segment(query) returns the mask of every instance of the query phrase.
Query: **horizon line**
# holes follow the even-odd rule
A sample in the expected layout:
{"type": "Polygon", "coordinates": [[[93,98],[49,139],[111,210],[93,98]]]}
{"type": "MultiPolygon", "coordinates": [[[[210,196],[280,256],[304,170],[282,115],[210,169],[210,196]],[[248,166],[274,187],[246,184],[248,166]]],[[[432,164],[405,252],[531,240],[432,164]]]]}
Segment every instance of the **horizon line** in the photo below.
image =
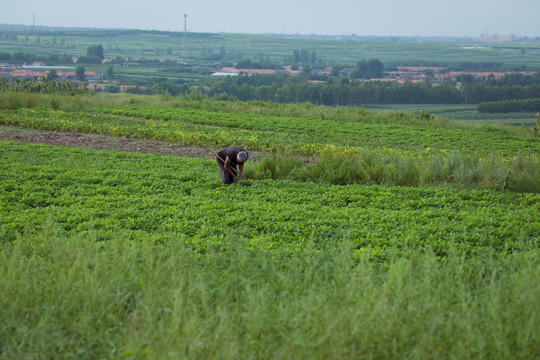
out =
{"type": "MultiPolygon", "coordinates": [[[[303,33],[257,32],[237,32],[215,31],[188,31],[188,33],[213,34],[246,35],[262,35],[285,36],[296,36],[333,37],[384,38],[429,38],[452,39],[469,39],[474,40],[479,38],[484,33],[476,35],[400,35],[379,35],[373,34],[369,35],[352,33],[348,34],[337,34],[303,33]]],[[[86,31],[91,30],[100,30],[105,31],[109,30],[116,31],[130,31],[153,32],[180,33],[183,34],[185,30],[166,30],[152,29],[132,28],[110,27],[88,27],[66,26],[37,25],[15,24],[0,23],[0,27],[19,27],[24,28],[74,30],[86,31]]],[[[493,35],[513,35],[516,39],[531,38],[540,38],[540,35],[494,34],[493,35]]]]}

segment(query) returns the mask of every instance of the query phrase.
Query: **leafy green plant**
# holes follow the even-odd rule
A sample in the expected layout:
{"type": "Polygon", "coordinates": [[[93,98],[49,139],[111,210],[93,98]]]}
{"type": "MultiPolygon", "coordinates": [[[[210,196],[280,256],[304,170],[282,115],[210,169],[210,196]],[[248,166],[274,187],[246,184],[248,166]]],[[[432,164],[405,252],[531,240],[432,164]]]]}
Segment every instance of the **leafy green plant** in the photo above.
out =
{"type": "Polygon", "coordinates": [[[534,136],[536,137],[540,137],[540,113],[537,113],[537,120],[535,125],[533,129],[534,136]]]}
{"type": "Polygon", "coordinates": [[[539,203],[537,194],[504,193],[469,190],[460,192],[447,189],[350,185],[337,187],[327,183],[257,180],[267,186],[221,187],[215,161],[41,146],[0,142],[2,183],[0,240],[5,242],[40,229],[48,216],[69,233],[85,233],[91,230],[103,241],[110,239],[113,231],[129,239],[136,238],[154,243],[166,243],[177,234],[185,234],[187,243],[204,253],[209,245],[225,248],[232,246],[249,246],[253,242],[266,244],[271,249],[278,245],[293,251],[302,248],[309,239],[325,242],[348,238],[363,246],[370,245],[374,253],[385,254],[385,248],[391,244],[405,254],[413,248],[430,244],[442,251],[450,244],[438,240],[450,237],[466,250],[483,243],[486,250],[497,252],[537,233],[539,222],[533,220],[539,203]],[[235,229],[235,237],[224,237],[223,226],[235,229]],[[238,223],[239,218],[250,220],[238,223]]]}

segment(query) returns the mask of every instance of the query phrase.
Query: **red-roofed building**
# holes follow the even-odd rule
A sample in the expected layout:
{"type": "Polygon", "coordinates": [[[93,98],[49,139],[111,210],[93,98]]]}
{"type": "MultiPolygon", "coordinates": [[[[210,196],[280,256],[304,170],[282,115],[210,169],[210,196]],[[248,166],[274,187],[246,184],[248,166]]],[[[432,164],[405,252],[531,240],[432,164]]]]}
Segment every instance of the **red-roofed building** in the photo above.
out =
{"type": "MultiPolygon", "coordinates": [[[[50,72],[50,70],[39,70],[23,69],[3,68],[1,69],[5,71],[0,72],[3,77],[10,79],[17,79],[30,81],[35,80],[41,80],[45,76],[47,76],[50,72]]],[[[61,81],[76,81],[76,74],[74,71],[68,72],[59,71],[56,73],[61,81]]],[[[100,80],[100,73],[88,71],[85,71],[85,81],[95,81],[100,80]]]]}
{"type": "Polygon", "coordinates": [[[28,80],[38,80],[42,78],[44,76],[48,75],[49,71],[36,71],[24,69],[18,69],[8,72],[8,73],[11,77],[15,79],[28,80]]]}
{"type": "Polygon", "coordinates": [[[86,88],[90,90],[104,90],[107,84],[91,83],[87,85],[86,88]]]}

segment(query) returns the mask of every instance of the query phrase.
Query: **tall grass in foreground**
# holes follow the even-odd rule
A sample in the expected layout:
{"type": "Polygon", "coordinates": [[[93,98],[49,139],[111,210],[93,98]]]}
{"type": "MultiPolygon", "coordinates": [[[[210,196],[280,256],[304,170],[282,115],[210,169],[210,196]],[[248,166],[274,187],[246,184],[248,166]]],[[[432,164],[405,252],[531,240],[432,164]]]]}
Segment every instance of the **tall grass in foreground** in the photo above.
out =
{"type": "Polygon", "coordinates": [[[231,250],[200,255],[185,247],[181,239],[163,246],[130,241],[120,238],[104,243],[89,237],[68,237],[49,224],[43,233],[0,245],[0,357],[8,359],[85,358],[172,358],[266,359],[281,358],[324,359],[365,358],[389,359],[416,358],[532,359],[540,357],[540,313],[537,308],[540,295],[540,255],[534,246],[527,252],[492,258],[468,258],[456,251],[445,258],[438,258],[425,249],[405,258],[395,257],[382,266],[365,258],[353,262],[347,244],[325,249],[308,248],[294,255],[267,254],[261,250],[231,250]]]}

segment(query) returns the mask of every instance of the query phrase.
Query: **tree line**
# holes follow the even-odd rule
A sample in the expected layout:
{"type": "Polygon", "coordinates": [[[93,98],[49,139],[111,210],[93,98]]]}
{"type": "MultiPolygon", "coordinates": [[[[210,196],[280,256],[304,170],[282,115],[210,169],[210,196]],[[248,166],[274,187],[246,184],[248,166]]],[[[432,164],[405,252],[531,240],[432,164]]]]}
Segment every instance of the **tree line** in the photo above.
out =
{"type": "MultiPolygon", "coordinates": [[[[12,53],[0,51],[0,61],[6,62],[25,63],[37,62],[39,61],[52,64],[73,64],[73,56],[65,54],[61,55],[52,54],[50,55],[39,55],[32,53],[18,52],[12,53]]],[[[100,64],[104,58],[104,50],[102,45],[92,45],[87,48],[86,56],[78,56],[78,63],[93,64],[100,64]]]]}
{"type": "MultiPolygon", "coordinates": [[[[244,101],[268,101],[282,103],[292,103],[309,102],[317,105],[340,106],[361,106],[365,104],[475,104],[491,101],[497,101],[540,98],[540,84],[535,84],[523,86],[513,85],[492,86],[480,83],[466,84],[460,89],[456,88],[454,83],[448,82],[433,87],[430,83],[417,83],[407,82],[400,84],[393,82],[367,81],[354,81],[344,77],[340,78],[331,78],[321,84],[311,82],[304,77],[288,77],[284,75],[250,75],[244,74],[208,83],[206,87],[197,87],[197,91],[209,96],[226,99],[232,98],[244,101]]],[[[163,79],[154,85],[144,89],[138,88],[132,88],[126,91],[133,93],[146,94],[166,93],[173,96],[189,94],[193,91],[194,87],[188,83],[178,84],[163,79]]]]}
{"type": "Polygon", "coordinates": [[[45,94],[68,93],[72,94],[86,92],[84,88],[79,88],[77,84],[72,82],[66,81],[52,80],[47,77],[43,77],[41,81],[30,81],[17,79],[11,82],[7,81],[2,77],[0,77],[0,92],[5,92],[9,91],[39,94],[45,94]]]}
{"type": "Polygon", "coordinates": [[[453,82],[446,82],[434,87],[428,82],[417,83],[407,82],[400,84],[393,82],[369,81],[355,81],[344,77],[340,78],[330,78],[321,84],[300,78],[289,78],[282,76],[254,75],[241,75],[234,77],[229,77],[210,84],[209,95],[214,96],[225,94],[243,101],[258,100],[288,103],[303,102],[309,102],[320,105],[338,106],[343,105],[360,106],[364,104],[473,104],[489,101],[499,101],[513,99],[519,99],[540,98],[540,83],[522,86],[514,85],[501,85],[493,86],[481,83],[466,84],[458,90],[453,82]]]}
{"type": "Polygon", "coordinates": [[[499,113],[522,112],[540,112],[540,97],[535,99],[511,100],[498,101],[494,102],[488,102],[478,103],[477,110],[482,113],[499,113]]]}
{"type": "Polygon", "coordinates": [[[33,53],[29,53],[19,52],[12,53],[4,52],[0,51],[0,61],[4,62],[20,64],[18,63],[29,63],[41,61],[42,62],[58,64],[71,64],[73,61],[72,56],[64,54],[65,55],[59,55],[53,54],[45,56],[43,55],[37,55],[33,53]]]}

